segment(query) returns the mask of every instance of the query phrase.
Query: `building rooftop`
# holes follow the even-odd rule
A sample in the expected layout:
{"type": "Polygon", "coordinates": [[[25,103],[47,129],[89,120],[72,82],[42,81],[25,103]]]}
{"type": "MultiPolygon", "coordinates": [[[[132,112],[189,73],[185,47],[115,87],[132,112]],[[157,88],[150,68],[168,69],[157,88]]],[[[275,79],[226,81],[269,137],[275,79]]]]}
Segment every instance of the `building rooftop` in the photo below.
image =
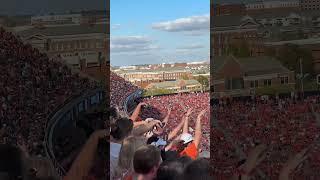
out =
{"type": "Polygon", "coordinates": [[[228,61],[234,61],[238,63],[239,63],[240,67],[244,73],[248,76],[253,76],[266,74],[279,73],[285,73],[290,72],[287,68],[283,66],[280,62],[274,58],[265,56],[259,57],[238,58],[236,58],[232,56],[218,56],[213,58],[213,71],[215,75],[223,65],[228,61]]]}
{"type": "Polygon", "coordinates": [[[173,72],[180,71],[178,72],[186,71],[190,71],[188,70],[183,67],[168,67],[166,68],[151,69],[147,69],[133,70],[120,70],[117,72],[122,73],[128,73],[126,74],[133,73],[151,73],[168,72],[173,72]]]}
{"type": "Polygon", "coordinates": [[[55,36],[72,35],[87,34],[102,33],[106,33],[107,31],[107,25],[105,24],[95,24],[93,25],[76,25],[58,26],[52,27],[36,28],[36,27],[18,32],[17,34],[22,37],[28,37],[37,34],[39,34],[47,36],[55,36]]]}
{"type": "Polygon", "coordinates": [[[152,83],[148,86],[152,87],[150,86],[157,88],[166,88],[179,86],[180,84],[187,85],[185,86],[190,85],[200,85],[200,83],[196,80],[177,80],[175,81],[166,81],[158,83],[152,83]]]}
{"type": "Polygon", "coordinates": [[[265,45],[277,45],[292,44],[301,45],[305,45],[320,44],[320,37],[316,38],[311,38],[305,39],[293,40],[285,41],[269,42],[265,42],[265,45]]]}
{"type": "Polygon", "coordinates": [[[320,11],[311,10],[309,11],[302,11],[294,10],[296,11],[290,10],[283,10],[279,11],[261,11],[261,13],[257,13],[239,16],[235,15],[226,15],[218,16],[214,18],[213,23],[214,27],[224,27],[239,26],[243,23],[245,22],[244,16],[245,17],[252,18],[254,21],[264,19],[268,19],[285,18],[290,17],[294,18],[296,16],[306,17],[310,19],[314,17],[320,17],[320,11]]]}

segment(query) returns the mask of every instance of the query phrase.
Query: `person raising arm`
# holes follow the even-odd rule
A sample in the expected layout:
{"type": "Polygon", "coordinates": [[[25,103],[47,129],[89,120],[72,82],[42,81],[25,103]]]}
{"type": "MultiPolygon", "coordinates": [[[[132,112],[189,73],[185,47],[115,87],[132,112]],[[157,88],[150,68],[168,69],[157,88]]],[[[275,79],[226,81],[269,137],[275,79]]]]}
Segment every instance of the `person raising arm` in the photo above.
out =
{"type": "Polygon", "coordinates": [[[147,104],[142,102],[138,104],[136,108],[132,114],[130,118],[133,122],[136,122],[138,118],[141,111],[142,106],[148,105],[147,104]]]}
{"type": "Polygon", "coordinates": [[[91,135],[83,147],[81,151],[73,163],[70,169],[67,173],[63,180],[81,180],[87,178],[88,175],[91,168],[92,167],[94,158],[97,152],[98,142],[99,144],[99,139],[104,138],[108,135],[107,130],[98,130],[91,135]]]}
{"type": "Polygon", "coordinates": [[[307,151],[308,153],[308,148],[305,148],[305,149],[295,155],[295,156],[288,160],[288,161],[284,166],[280,172],[279,176],[279,180],[287,180],[291,179],[289,177],[290,173],[295,170],[298,166],[299,165],[308,158],[307,151]]]}
{"type": "Polygon", "coordinates": [[[194,143],[197,149],[199,148],[199,145],[201,141],[202,135],[202,131],[201,120],[203,116],[206,112],[206,110],[202,110],[199,114],[197,118],[195,128],[195,132],[194,143]]]}
{"type": "Polygon", "coordinates": [[[185,116],[183,117],[181,121],[176,128],[175,128],[169,133],[168,138],[167,140],[169,141],[173,139],[175,137],[176,137],[179,132],[182,128],[183,126],[183,130],[185,130],[185,126],[187,127],[186,129],[188,132],[188,123],[187,126],[185,124],[191,114],[193,109],[191,107],[187,112],[185,116]]]}

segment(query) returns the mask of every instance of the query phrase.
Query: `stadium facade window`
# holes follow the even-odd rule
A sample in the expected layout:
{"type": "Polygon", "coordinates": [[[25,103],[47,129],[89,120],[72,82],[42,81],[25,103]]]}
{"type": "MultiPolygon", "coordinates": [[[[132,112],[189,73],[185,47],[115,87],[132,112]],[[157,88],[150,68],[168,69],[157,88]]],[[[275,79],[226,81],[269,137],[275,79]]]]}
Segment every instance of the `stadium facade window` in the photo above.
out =
{"type": "Polygon", "coordinates": [[[97,99],[96,95],[92,96],[91,96],[90,100],[91,104],[92,105],[97,103],[97,99]]]}
{"type": "Polygon", "coordinates": [[[264,82],[264,86],[271,86],[272,82],[272,80],[270,79],[265,79],[264,82]]]}
{"type": "Polygon", "coordinates": [[[288,84],[289,83],[289,79],[288,76],[284,76],[286,77],[280,77],[280,83],[283,84],[288,84]]]}

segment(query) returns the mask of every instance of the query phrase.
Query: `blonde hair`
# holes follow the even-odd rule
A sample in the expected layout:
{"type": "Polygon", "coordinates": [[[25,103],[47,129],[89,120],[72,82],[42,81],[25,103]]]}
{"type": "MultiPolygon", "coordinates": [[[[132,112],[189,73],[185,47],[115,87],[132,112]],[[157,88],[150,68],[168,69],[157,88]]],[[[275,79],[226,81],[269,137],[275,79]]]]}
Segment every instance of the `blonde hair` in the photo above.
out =
{"type": "Polygon", "coordinates": [[[129,136],[131,137],[128,137],[123,140],[119,155],[118,166],[115,171],[115,177],[118,177],[123,175],[123,173],[130,172],[134,171],[133,170],[133,159],[135,151],[140,147],[146,144],[146,139],[143,137],[129,136]]]}

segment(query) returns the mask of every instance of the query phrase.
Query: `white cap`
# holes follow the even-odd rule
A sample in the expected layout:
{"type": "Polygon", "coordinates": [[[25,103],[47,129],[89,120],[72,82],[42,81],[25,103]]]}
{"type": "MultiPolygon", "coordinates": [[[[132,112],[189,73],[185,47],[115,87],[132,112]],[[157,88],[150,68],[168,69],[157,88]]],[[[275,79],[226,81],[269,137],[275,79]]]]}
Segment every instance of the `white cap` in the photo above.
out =
{"type": "Polygon", "coordinates": [[[181,135],[180,140],[183,140],[184,142],[184,144],[186,144],[192,141],[193,141],[193,139],[192,135],[188,133],[185,133],[181,135]]]}

